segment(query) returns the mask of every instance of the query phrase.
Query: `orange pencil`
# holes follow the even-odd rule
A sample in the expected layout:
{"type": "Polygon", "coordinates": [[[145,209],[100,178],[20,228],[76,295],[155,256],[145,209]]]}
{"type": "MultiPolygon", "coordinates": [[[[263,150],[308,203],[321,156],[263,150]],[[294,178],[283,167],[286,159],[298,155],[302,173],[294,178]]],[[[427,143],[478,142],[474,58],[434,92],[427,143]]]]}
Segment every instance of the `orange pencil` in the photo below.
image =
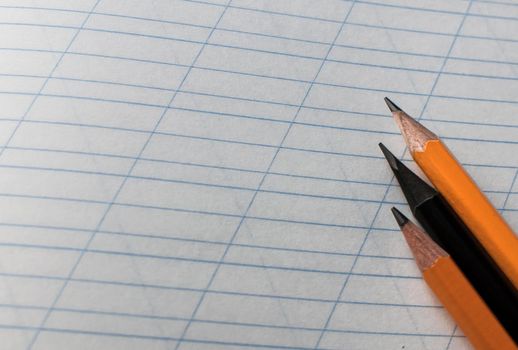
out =
{"type": "Polygon", "coordinates": [[[450,256],[421,229],[411,222],[400,212],[395,208],[391,209],[414,256],[416,262],[423,275],[425,281],[464,333],[473,346],[477,349],[492,350],[518,349],[516,345],[475,290],[461,272],[450,256]]]}
{"type": "Polygon", "coordinates": [[[400,128],[402,134],[414,159],[425,174],[469,228],[472,233],[500,268],[518,289],[518,238],[464,169],[436,135],[408,115],[390,100],[385,98],[387,104],[400,128]]]}

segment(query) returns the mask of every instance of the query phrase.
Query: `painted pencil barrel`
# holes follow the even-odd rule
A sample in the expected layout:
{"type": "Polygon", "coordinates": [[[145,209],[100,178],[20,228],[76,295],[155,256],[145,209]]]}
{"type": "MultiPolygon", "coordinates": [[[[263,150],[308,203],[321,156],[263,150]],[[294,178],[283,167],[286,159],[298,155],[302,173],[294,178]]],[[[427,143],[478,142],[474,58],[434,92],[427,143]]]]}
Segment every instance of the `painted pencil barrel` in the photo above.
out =
{"type": "Polygon", "coordinates": [[[475,348],[483,350],[505,350],[518,349],[516,345],[480,297],[476,292],[450,257],[441,257],[429,268],[423,272],[423,277],[427,283],[475,348]]]}

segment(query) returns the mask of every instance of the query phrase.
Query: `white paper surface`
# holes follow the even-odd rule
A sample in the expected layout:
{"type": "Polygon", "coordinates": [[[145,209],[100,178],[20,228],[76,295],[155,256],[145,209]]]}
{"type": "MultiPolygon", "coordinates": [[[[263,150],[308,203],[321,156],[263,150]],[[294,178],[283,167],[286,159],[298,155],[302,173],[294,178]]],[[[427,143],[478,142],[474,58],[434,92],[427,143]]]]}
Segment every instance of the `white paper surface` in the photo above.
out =
{"type": "Polygon", "coordinates": [[[423,282],[388,208],[395,205],[409,212],[376,143],[384,142],[395,154],[409,161],[404,143],[382,99],[387,96],[442,137],[514,228],[518,225],[517,167],[518,163],[518,3],[510,1],[435,1],[401,0],[382,1],[304,0],[119,1],[113,0],[54,1],[4,0],[0,2],[0,317],[1,349],[395,349],[459,350],[471,348],[423,282]]]}

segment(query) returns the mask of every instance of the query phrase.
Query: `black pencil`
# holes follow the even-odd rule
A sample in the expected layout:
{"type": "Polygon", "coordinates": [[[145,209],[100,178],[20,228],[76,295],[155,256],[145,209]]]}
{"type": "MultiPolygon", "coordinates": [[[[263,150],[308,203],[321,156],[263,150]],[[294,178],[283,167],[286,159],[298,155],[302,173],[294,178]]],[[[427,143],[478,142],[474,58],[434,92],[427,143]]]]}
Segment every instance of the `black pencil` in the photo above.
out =
{"type": "Polygon", "coordinates": [[[442,248],[446,250],[482,298],[514,340],[518,344],[518,293],[513,284],[498,267],[491,257],[486,252],[467,227],[435,189],[430,186],[395,157],[381,142],[380,147],[396,177],[414,215],[425,230],[442,248]]]}

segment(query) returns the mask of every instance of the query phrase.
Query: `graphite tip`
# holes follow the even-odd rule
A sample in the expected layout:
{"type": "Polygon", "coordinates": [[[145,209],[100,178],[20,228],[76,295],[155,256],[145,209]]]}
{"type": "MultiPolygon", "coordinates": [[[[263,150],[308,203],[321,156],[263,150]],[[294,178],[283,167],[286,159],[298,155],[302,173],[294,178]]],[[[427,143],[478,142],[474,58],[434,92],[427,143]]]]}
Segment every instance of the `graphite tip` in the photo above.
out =
{"type": "Polygon", "coordinates": [[[391,112],[400,112],[403,110],[399,107],[392,101],[387,97],[384,97],[384,100],[386,103],[391,112]]]}
{"type": "Polygon", "coordinates": [[[424,271],[431,267],[439,258],[448,256],[448,254],[422,229],[414,224],[412,221],[407,218],[396,209],[392,207],[392,211],[397,221],[411,251],[414,256],[417,265],[420,270],[424,271]]]}
{"type": "Polygon", "coordinates": [[[438,137],[415,119],[410,116],[387,97],[383,98],[392,113],[395,120],[404,138],[411,153],[418,152],[423,152],[428,141],[434,140],[438,140],[438,137]]]}
{"type": "Polygon", "coordinates": [[[396,157],[389,151],[383,143],[380,143],[378,144],[384,155],[390,166],[392,170],[397,170],[398,168],[398,161],[396,157]]]}
{"type": "Polygon", "coordinates": [[[409,220],[409,219],[396,208],[392,206],[391,210],[397,223],[401,229],[409,220]]]}
{"type": "Polygon", "coordinates": [[[413,172],[381,143],[380,147],[388,163],[396,178],[411,209],[414,214],[417,207],[437,195],[437,191],[423,180],[419,176],[413,172]]]}

